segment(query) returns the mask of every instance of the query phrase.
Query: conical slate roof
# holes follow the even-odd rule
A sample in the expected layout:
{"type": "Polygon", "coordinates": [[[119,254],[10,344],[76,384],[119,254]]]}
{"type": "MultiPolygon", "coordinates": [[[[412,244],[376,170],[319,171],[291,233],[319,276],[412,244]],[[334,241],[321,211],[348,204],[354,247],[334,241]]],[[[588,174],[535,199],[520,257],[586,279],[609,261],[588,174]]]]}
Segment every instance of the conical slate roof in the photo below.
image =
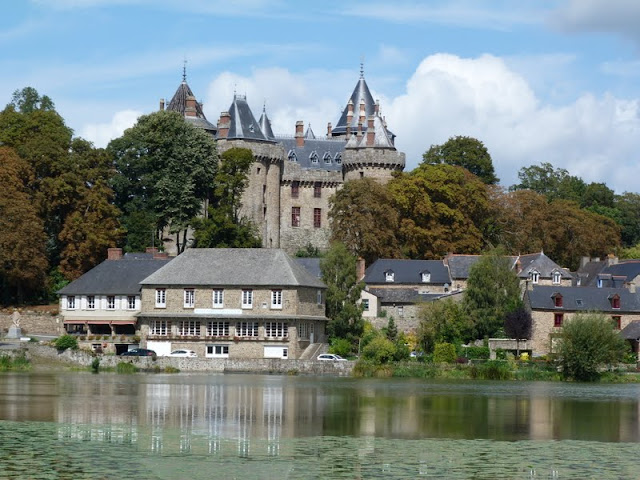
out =
{"type": "MultiPolygon", "coordinates": [[[[358,123],[360,112],[360,103],[364,100],[365,111],[366,117],[374,115],[375,109],[375,103],[363,75],[362,71],[360,77],[352,94],[350,99],[354,107],[353,118],[351,123],[352,131],[357,130],[358,123]]],[[[332,136],[337,136],[346,134],[347,123],[348,103],[344,109],[338,122],[332,130],[332,136]]],[[[366,129],[366,124],[362,127],[366,129]]]]}
{"type": "Polygon", "coordinates": [[[229,109],[230,118],[231,122],[229,131],[227,137],[229,139],[241,139],[269,141],[262,131],[260,124],[255,118],[246,100],[246,96],[236,94],[232,103],[229,109]]]}
{"type": "Polygon", "coordinates": [[[266,111],[266,107],[263,107],[263,111],[261,116],[259,122],[260,129],[265,137],[269,140],[275,140],[275,136],[272,130],[270,119],[268,117],[266,111]]]}
{"type": "Polygon", "coordinates": [[[314,133],[311,128],[311,125],[309,124],[304,136],[305,139],[316,139],[316,137],[314,133]]]}
{"type": "Polygon", "coordinates": [[[195,126],[214,133],[217,131],[216,127],[207,120],[200,103],[195,101],[196,116],[186,116],[185,114],[188,97],[196,97],[184,78],[183,80],[165,110],[174,111],[179,113],[195,126]]]}

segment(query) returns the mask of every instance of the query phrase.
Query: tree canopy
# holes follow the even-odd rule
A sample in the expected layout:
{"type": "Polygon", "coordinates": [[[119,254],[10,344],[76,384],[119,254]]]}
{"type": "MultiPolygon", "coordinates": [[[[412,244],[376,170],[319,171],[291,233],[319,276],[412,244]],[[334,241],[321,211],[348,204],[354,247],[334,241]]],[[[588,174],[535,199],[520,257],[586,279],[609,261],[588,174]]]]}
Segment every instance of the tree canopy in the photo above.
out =
{"type": "Polygon", "coordinates": [[[423,154],[423,160],[425,163],[436,164],[443,163],[462,167],[475,175],[487,184],[497,184],[499,181],[495,174],[491,157],[483,142],[474,138],[466,136],[456,136],[449,138],[443,145],[432,145],[427,152],[423,154]]]}

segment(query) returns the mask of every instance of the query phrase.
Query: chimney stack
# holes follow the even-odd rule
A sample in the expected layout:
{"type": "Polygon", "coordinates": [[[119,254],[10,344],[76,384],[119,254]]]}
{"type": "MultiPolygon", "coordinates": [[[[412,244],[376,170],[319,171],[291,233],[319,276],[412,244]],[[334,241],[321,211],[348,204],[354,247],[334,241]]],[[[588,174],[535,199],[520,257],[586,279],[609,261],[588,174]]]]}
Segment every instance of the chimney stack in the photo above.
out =
{"type": "Polygon", "coordinates": [[[110,260],[119,260],[123,257],[121,248],[108,248],[108,254],[107,259],[110,260]]]}
{"type": "Polygon", "coordinates": [[[366,143],[367,147],[373,147],[375,143],[375,137],[374,120],[374,116],[370,116],[369,115],[366,135],[367,135],[366,143]]]}
{"type": "Polygon", "coordinates": [[[332,125],[330,121],[327,126],[327,136],[328,138],[331,137],[332,133],[332,125]]]}
{"type": "Polygon", "coordinates": [[[185,116],[188,117],[196,117],[196,100],[194,96],[190,95],[186,97],[186,101],[185,116]]]}
{"type": "Polygon", "coordinates": [[[305,147],[304,146],[305,141],[304,136],[304,122],[302,121],[297,121],[296,124],[295,131],[296,147],[299,148],[305,147]]]}
{"type": "Polygon", "coordinates": [[[352,100],[350,99],[347,106],[347,128],[348,128],[352,125],[354,110],[354,105],[352,100]]]}
{"type": "Polygon", "coordinates": [[[220,118],[217,124],[218,130],[218,139],[226,139],[230,128],[230,115],[228,111],[224,111],[220,113],[220,118]]]}
{"type": "Polygon", "coordinates": [[[361,99],[360,106],[359,118],[359,122],[364,124],[365,120],[366,122],[366,117],[365,104],[364,99],[361,99]]]}
{"type": "Polygon", "coordinates": [[[375,103],[374,112],[375,115],[378,115],[380,110],[380,103],[378,98],[375,103]]]}
{"type": "Polygon", "coordinates": [[[365,260],[362,258],[360,256],[357,260],[356,269],[356,275],[357,281],[359,281],[363,279],[365,275],[365,260]]]}
{"type": "Polygon", "coordinates": [[[165,100],[166,99],[162,98],[161,97],[160,102],[159,110],[162,111],[165,109],[165,100]]]}
{"type": "Polygon", "coordinates": [[[633,294],[637,293],[636,292],[636,284],[632,282],[631,281],[628,285],[629,292],[633,294]]]}

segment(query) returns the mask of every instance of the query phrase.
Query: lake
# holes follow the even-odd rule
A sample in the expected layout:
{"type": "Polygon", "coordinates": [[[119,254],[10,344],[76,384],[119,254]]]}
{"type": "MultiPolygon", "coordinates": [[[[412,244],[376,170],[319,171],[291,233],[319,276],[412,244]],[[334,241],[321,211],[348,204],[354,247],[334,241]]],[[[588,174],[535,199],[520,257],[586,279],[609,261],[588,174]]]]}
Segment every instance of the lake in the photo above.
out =
{"type": "Polygon", "coordinates": [[[325,377],[210,374],[133,374],[67,372],[59,373],[8,373],[0,375],[0,479],[317,479],[422,478],[455,479],[640,479],[640,385],[594,385],[536,382],[427,381],[412,379],[360,379],[325,377]]]}

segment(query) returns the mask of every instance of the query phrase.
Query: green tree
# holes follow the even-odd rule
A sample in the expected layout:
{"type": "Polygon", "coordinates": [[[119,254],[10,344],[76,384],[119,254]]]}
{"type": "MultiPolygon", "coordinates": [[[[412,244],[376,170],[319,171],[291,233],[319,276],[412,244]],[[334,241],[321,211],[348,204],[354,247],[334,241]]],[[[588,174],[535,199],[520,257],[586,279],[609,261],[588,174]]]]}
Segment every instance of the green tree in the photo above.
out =
{"type": "Polygon", "coordinates": [[[465,136],[456,136],[449,138],[443,145],[432,145],[427,152],[423,154],[423,162],[431,164],[436,164],[443,163],[462,167],[475,175],[487,184],[497,184],[499,181],[495,174],[491,157],[483,142],[474,138],[465,136]]]}
{"type": "Polygon", "coordinates": [[[330,340],[336,338],[345,338],[351,341],[352,345],[356,346],[359,338],[363,332],[364,322],[362,316],[362,308],[359,302],[361,292],[364,286],[363,282],[358,282],[356,276],[356,257],[350,253],[344,245],[336,242],[332,244],[325,257],[320,262],[323,282],[327,285],[326,300],[326,314],[329,319],[328,330],[330,340]]]}
{"type": "Polygon", "coordinates": [[[640,243],[640,194],[628,192],[615,196],[615,206],[618,212],[620,212],[619,223],[621,227],[621,239],[624,246],[629,247],[640,243]]]}
{"type": "Polygon", "coordinates": [[[517,309],[521,306],[519,280],[512,268],[511,261],[508,257],[504,256],[500,250],[493,250],[483,256],[471,267],[463,301],[463,307],[473,324],[474,337],[479,339],[494,336],[498,334],[503,325],[506,314],[517,309]]]}
{"type": "Polygon", "coordinates": [[[472,325],[469,320],[460,303],[448,298],[447,299],[426,303],[420,306],[418,317],[419,321],[417,332],[418,342],[424,352],[432,352],[436,343],[448,343],[457,344],[464,343],[472,338],[472,325]]]}
{"type": "Polygon", "coordinates": [[[388,339],[394,342],[398,339],[398,330],[397,326],[393,317],[390,317],[387,326],[384,331],[387,339],[388,339]]]}
{"type": "Polygon", "coordinates": [[[625,352],[625,340],[612,327],[611,320],[602,314],[590,313],[586,314],[578,314],[563,324],[558,351],[564,378],[569,378],[579,381],[593,381],[599,379],[600,371],[603,366],[621,361],[625,352]]]}
{"type": "Polygon", "coordinates": [[[521,168],[518,174],[521,183],[511,187],[511,190],[517,190],[528,189],[546,196],[548,200],[559,199],[571,200],[580,203],[586,189],[586,185],[583,180],[578,177],[571,176],[566,169],[558,168],[554,168],[552,164],[543,162],[539,166],[535,165],[521,168]]]}
{"type": "Polygon", "coordinates": [[[448,252],[469,253],[480,253],[484,242],[484,232],[489,212],[488,194],[487,187],[474,175],[462,168],[445,164],[431,165],[424,162],[411,172],[402,174],[390,182],[388,187],[392,195],[394,204],[400,215],[400,224],[398,235],[404,254],[410,258],[443,258],[448,252]]]}
{"type": "Polygon", "coordinates": [[[392,341],[383,336],[377,336],[370,341],[362,350],[362,357],[377,364],[384,364],[393,360],[396,354],[396,346],[392,341]]]}
{"type": "Polygon", "coordinates": [[[217,166],[217,156],[215,142],[209,134],[187,123],[178,112],[161,111],[140,117],[137,123],[119,138],[112,141],[107,148],[114,159],[117,171],[113,181],[116,205],[128,216],[126,223],[130,225],[133,212],[140,211],[152,213],[155,218],[154,230],[160,232],[165,228],[175,236],[178,252],[182,252],[186,246],[188,230],[194,217],[202,213],[204,201],[209,197],[217,166]]]}
{"type": "Polygon", "coordinates": [[[519,343],[521,340],[525,340],[531,338],[532,326],[532,317],[530,311],[523,306],[521,306],[516,309],[506,314],[504,321],[504,329],[507,336],[516,339],[517,345],[517,356],[520,356],[519,343]]]}
{"type": "Polygon", "coordinates": [[[398,215],[392,204],[391,197],[386,187],[373,179],[365,178],[346,182],[329,200],[330,207],[329,216],[331,222],[332,240],[343,243],[351,253],[364,259],[368,265],[378,258],[397,258],[399,254],[398,244],[395,236],[398,226],[398,215]]]}
{"type": "Polygon", "coordinates": [[[50,111],[55,110],[53,101],[46,95],[41,96],[34,87],[26,87],[22,89],[14,91],[10,105],[16,110],[23,113],[31,113],[36,110],[50,111]]]}

